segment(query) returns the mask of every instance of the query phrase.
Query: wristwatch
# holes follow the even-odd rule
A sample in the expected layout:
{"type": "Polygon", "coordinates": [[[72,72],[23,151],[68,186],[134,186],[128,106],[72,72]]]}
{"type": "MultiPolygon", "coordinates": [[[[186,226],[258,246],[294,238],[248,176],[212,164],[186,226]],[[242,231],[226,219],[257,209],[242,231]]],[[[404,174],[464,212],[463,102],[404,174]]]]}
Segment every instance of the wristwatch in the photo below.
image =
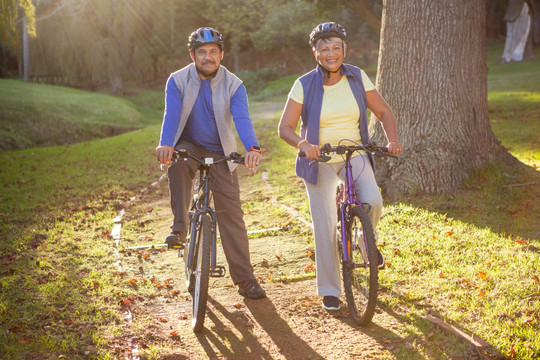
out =
{"type": "Polygon", "coordinates": [[[262,154],[262,150],[261,150],[260,146],[259,146],[254,145],[250,147],[249,151],[254,151],[258,152],[262,154]]]}

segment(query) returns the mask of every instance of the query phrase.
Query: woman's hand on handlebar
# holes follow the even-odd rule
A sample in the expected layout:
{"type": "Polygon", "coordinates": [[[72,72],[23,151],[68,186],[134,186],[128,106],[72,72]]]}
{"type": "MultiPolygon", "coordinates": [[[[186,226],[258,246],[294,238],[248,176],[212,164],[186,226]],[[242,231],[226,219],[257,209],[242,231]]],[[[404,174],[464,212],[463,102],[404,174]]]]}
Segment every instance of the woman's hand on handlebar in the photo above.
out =
{"type": "Polygon", "coordinates": [[[156,149],[156,153],[158,161],[163,165],[165,165],[172,162],[172,158],[173,154],[176,150],[172,147],[167,145],[159,145],[156,149]]]}
{"type": "Polygon", "coordinates": [[[262,156],[261,152],[253,150],[247,153],[244,157],[244,162],[247,167],[251,170],[253,170],[259,165],[262,160],[262,156]]]}
{"type": "Polygon", "coordinates": [[[321,153],[319,147],[316,145],[311,144],[307,142],[303,142],[299,147],[299,150],[305,153],[305,157],[309,159],[317,159],[321,157],[321,153]]]}
{"type": "Polygon", "coordinates": [[[396,141],[390,141],[387,146],[388,152],[389,154],[394,155],[400,155],[403,151],[403,145],[400,143],[396,141]]]}

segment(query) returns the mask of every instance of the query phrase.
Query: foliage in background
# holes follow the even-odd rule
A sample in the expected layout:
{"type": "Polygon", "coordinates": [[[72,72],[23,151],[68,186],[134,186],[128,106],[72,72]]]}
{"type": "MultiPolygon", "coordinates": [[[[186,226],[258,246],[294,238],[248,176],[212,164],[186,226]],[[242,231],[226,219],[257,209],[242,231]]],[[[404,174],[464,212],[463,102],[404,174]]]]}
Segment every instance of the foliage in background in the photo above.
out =
{"type": "Polygon", "coordinates": [[[332,20],[342,23],[352,35],[351,40],[360,51],[349,54],[353,59],[370,60],[376,59],[377,46],[375,41],[366,39],[364,25],[352,11],[340,5],[317,12],[312,5],[300,0],[288,1],[236,0],[224,3],[216,0],[163,0],[119,1],[113,8],[107,0],[72,0],[50,1],[40,1],[36,10],[37,38],[32,40],[30,50],[34,75],[59,75],[71,84],[89,89],[109,87],[112,94],[121,94],[125,87],[124,82],[135,82],[149,86],[162,81],[172,72],[186,65],[190,60],[186,45],[189,34],[195,29],[202,26],[213,26],[225,35],[225,52],[224,65],[236,72],[243,70],[255,71],[265,68],[275,68],[281,75],[305,71],[311,55],[307,43],[308,36],[314,26],[320,22],[332,20]]]}
{"type": "Polygon", "coordinates": [[[242,80],[248,94],[256,94],[260,92],[266,85],[269,81],[277,79],[279,76],[275,70],[271,68],[265,68],[255,71],[244,70],[235,74],[242,80]]]}
{"type": "Polygon", "coordinates": [[[27,19],[28,32],[30,36],[36,36],[35,21],[35,7],[31,0],[4,0],[0,2],[0,43],[8,49],[10,50],[18,47],[20,42],[17,30],[17,21],[20,15],[21,16],[27,19]]]}

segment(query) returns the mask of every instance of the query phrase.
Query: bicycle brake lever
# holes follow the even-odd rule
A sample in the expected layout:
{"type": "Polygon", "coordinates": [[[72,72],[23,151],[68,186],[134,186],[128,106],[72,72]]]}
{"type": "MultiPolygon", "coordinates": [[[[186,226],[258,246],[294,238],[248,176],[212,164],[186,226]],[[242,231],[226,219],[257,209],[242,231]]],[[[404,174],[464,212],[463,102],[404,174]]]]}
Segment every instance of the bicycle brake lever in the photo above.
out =
{"type": "Polygon", "coordinates": [[[327,162],[332,159],[331,158],[331,157],[326,155],[321,155],[320,160],[319,158],[319,162],[327,162]]]}

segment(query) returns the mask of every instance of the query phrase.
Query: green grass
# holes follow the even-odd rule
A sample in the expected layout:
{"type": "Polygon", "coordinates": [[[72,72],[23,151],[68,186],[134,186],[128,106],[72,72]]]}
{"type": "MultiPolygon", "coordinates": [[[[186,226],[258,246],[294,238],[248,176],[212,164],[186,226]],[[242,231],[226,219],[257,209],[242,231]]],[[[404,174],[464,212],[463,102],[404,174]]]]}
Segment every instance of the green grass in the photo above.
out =
{"type": "MultiPolygon", "coordinates": [[[[46,355],[56,358],[61,355],[76,359],[97,358],[104,359],[115,358],[108,340],[124,333],[123,319],[124,301],[136,302],[139,298],[156,292],[155,285],[148,283],[133,284],[115,266],[116,259],[111,250],[111,220],[120,208],[128,207],[141,196],[141,191],[162,174],[155,159],[155,149],[160,129],[159,125],[153,125],[118,136],[70,145],[35,148],[0,153],[0,240],[0,323],[3,330],[0,334],[0,351],[3,359],[39,358],[46,355]]],[[[149,123],[158,122],[163,106],[163,95],[156,92],[138,92],[133,97],[134,103],[104,95],[74,91],[76,98],[99,99],[101,103],[121,105],[149,123]]],[[[60,94],[70,93],[69,89],[49,87],[60,94]]],[[[57,98],[58,109],[65,101],[57,98]]]]}
{"type": "Polygon", "coordinates": [[[89,92],[63,87],[25,83],[21,81],[0,79],[0,116],[2,120],[0,126],[0,150],[6,150],[72,143],[118,134],[141,126],[149,123],[135,107],[131,102],[102,94],[89,92]]]}
{"type": "Polygon", "coordinates": [[[540,48],[536,47],[535,52],[536,59],[518,63],[502,64],[496,63],[502,52],[502,47],[496,47],[500,52],[490,54],[488,58],[489,74],[488,93],[489,113],[493,131],[508,149],[522,162],[538,169],[540,165],[540,158],[538,150],[540,143],[540,74],[537,70],[540,66],[540,48]]]}
{"type": "Polygon", "coordinates": [[[72,145],[30,149],[0,153],[0,172],[2,179],[2,190],[0,194],[0,217],[2,224],[0,234],[4,240],[0,245],[0,249],[13,248],[17,240],[35,226],[36,220],[56,217],[75,208],[83,206],[105,196],[121,196],[128,191],[135,191],[155,180],[160,175],[154,151],[159,133],[159,126],[152,126],[115,137],[72,145]]]}
{"type": "Polygon", "coordinates": [[[268,82],[262,90],[253,96],[249,97],[255,100],[278,101],[283,101],[286,97],[293,85],[295,81],[300,75],[293,75],[284,77],[274,80],[268,82]]]}

